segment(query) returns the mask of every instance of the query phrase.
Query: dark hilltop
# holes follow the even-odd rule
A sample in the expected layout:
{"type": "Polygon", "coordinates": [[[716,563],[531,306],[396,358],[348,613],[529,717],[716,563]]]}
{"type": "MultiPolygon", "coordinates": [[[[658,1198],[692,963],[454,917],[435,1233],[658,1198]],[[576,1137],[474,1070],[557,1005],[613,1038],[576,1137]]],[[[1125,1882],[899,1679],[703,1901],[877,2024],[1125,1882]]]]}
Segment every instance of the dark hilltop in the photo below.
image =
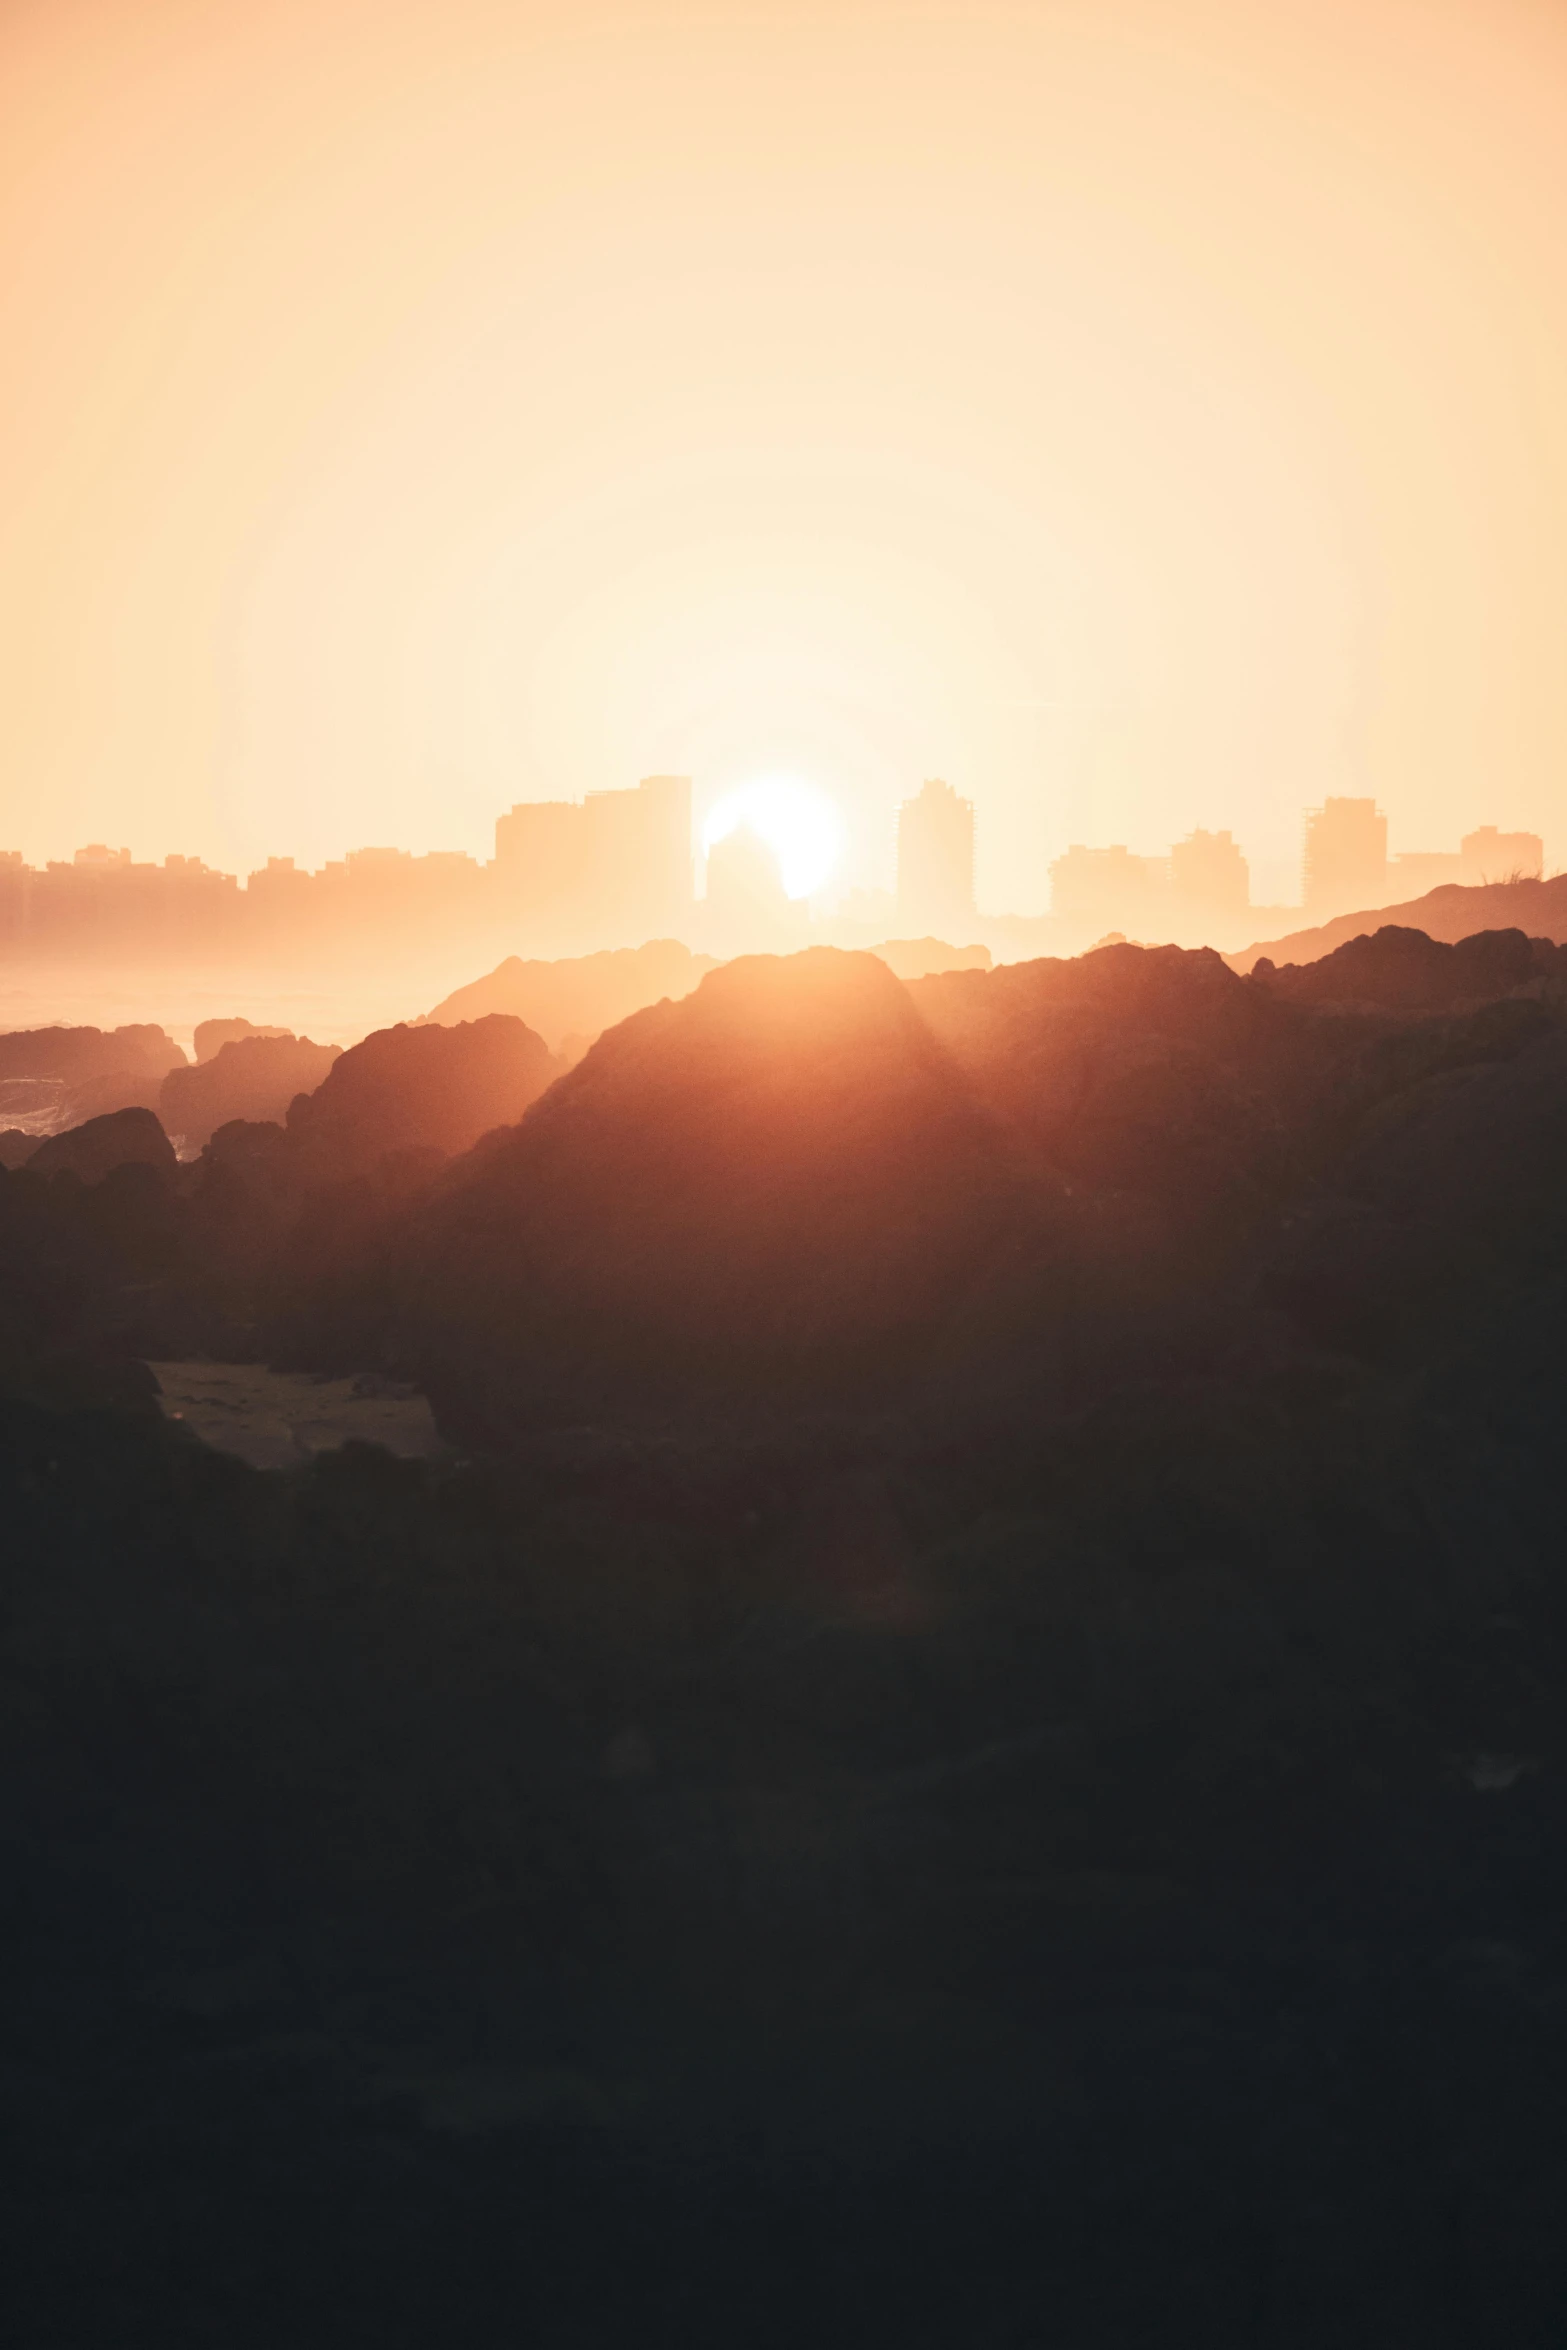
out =
{"type": "Polygon", "coordinates": [[[1567,1587],[1562,1562],[1567,1261],[1567,950],[1520,928],[1448,941],[1392,926],[1294,962],[1114,945],[1079,958],[898,976],[878,957],[823,949],[674,973],[671,996],[581,1041],[621,967],[553,982],[529,966],[341,1054],[236,1027],[188,1066],[160,1030],[0,1038],[0,1074],[32,1118],[0,1172],[0,1475],[4,1481],[6,2269],[14,2340],[32,2345],[755,2344],[1341,2346],[1557,2344],[1567,2283],[1567,1587]],[[263,1470],[174,1419],[159,1380],[195,1362],[296,1391],[428,1398],[442,1442],[417,1459],[354,1441],[263,1470]],[[548,1037],[493,997],[549,1006],[548,1037]]]}

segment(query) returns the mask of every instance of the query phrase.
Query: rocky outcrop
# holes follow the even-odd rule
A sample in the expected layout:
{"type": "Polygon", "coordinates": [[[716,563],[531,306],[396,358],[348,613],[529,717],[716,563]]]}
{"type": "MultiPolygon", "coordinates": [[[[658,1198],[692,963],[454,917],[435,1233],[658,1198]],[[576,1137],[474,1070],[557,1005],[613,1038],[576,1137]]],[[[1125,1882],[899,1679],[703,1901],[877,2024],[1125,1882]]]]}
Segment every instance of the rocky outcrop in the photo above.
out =
{"type": "Polygon", "coordinates": [[[341,1049],[282,1032],[255,1034],[222,1044],[213,1056],[199,1057],[196,1067],[173,1070],[163,1082],[159,1104],[162,1123],[170,1134],[179,1136],[188,1153],[198,1151],[219,1127],[233,1120],[282,1121],[296,1096],[313,1092],[326,1078],[341,1049]]]}
{"type": "Polygon", "coordinates": [[[1263,956],[1276,965],[1313,962],[1380,926],[1414,929],[1439,942],[1456,943],[1486,930],[1519,929],[1531,938],[1567,944],[1567,873],[1546,879],[1530,878],[1473,886],[1446,884],[1413,901],[1354,912],[1270,941],[1260,941],[1227,959],[1236,971],[1247,974],[1263,956]]]}
{"type": "Polygon", "coordinates": [[[711,973],[688,1000],[651,1007],[608,1033],[517,1129],[455,1169],[413,1246],[409,1333],[448,1392],[480,1410],[486,1382],[503,1409],[584,1410],[591,1396],[655,1397],[740,1382],[754,1395],[814,1382],[828,1394],[901,1373],[993,1275],[1031,1209],[1030,1189],[1005,1135],[921,1020],[906,990],[876,957],[818,948],[791,958],[747,957],[711,973]]]}
{"type": "Polygon", "coordinates": [[[283,1028],[258,1025],[241,1016],[209,1019],[196,1025],[193,1038],[196,1063],[200,1065],[214,1059],[226,1045],[250,1039],[282,1039],[292,1037],[292,1032],[283,1028]]]}
{"type": "Polygon", "coordinates": [[[286,1113],[289,1137],[330,1157],[341,1169],[369,1166],[388,1152],[415,1150],[460,1154],[492,1129],[514,1124],[560,1073],[560,1066],[539,1036],[517,1018],[495,1015],[450,1026],[396,1027],[375,1033],[337,1059],[316,1091],[299,1094],[286,1113]]]}
{"type": "Polygon", "coordinates": [[[601,1032],[651,1004],[688,995],[715,963],[677,942],[662,939],[638,947],[552,961],[509,958],[492,972],[449,996],[427,1016],[430,1024],[451,1025],[500,1012],[521,1019],[557,1052],[571,1045],[573,1059],[601,1032]]]}
{"type": "Polygon", "coordinates": [[[1520,929],[1489,930],[1449,943],[1412,928],[1386,924],[1372,933],[1357,936],[1315,961],[1278,966],[1261,956],[1250,969],[1253,983],[1295,1003],[1363,1005],[1386,1010],[1436,1010],[1496,999],[1567,966],[1567,954],[1547,939],[1531,939],[1520,929]]]}
{"type": "Polygon", "coordinates": [[[160,1080],[168,1070],[184,1065],[186,1056],[161,1027],[137,1023],[108,1032],[92,1027],[58,1026],[0,1034],[0,1079],[56,1079],[71,1086],[128,1071],[160,1080]]]}
{"type": "Polygon", "coordinates": [[[80,1125],[88,1119],[133,1107],[156,1109],[165,1073],[184,1064],[185,1056],[160,1027],[134,1024],[108,1033],[94,1028],[55,1027],[0,1035],[0,1128],[14,1125],[38,1138],[80,1125]]]}
{"type": "Polygon", "coordinates": [[[46,1177],[68,1172],[89,1186],[101,1182],[117,1168],[128,1165],[145,1165],[172,1176],[178,1166],[173,1147],[154,1113],[144,1108],[130,1108],[89,1120],[84,1124],[54,1136],[39,1144],[25,1163],[31,1172],[46,1177]]]}
{"type": "Polygon", "coordinates": [[[1038,1156],[1077,1183],[1161,1194],[1208,1190],[1251,1164],[1273,1125],[1272,1115],[1259,1116],[1259,1093],[1278,1090],[1280,1040],[1277,1020],[1211,950],[1143,949],[1121,942],[1070,960],[1044,959],[983,972],[944,973],[912,984],[914,1008],[981,1095],[1038,1156]]]}

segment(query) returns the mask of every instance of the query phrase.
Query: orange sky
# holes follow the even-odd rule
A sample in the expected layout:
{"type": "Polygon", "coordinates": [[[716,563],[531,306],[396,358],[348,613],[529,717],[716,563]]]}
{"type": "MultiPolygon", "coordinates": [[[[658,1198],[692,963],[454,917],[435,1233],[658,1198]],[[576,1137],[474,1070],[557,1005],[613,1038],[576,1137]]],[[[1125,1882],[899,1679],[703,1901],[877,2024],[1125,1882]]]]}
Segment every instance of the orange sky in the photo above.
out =
{"type": "Polygon", "coordinates": [[[1233,827],[1253,857],[1256,896],[1293,886],[1302,805],[1328,791],[1375,791],[1401,848],[1449,846],[1477,820],[1543,830],[1552,864],[1567,858],[1567,10],[1438,0],[1091,0],[1064,6],[512,5],[459,0],[3,0],[0,49],[0,845],[56,856],[93,837],[245,867],[271,851],[317,860],[363,842],[487,850],[502,805],[689,769],[702,807],[749,774],[791,768],[841,797],[855,882],[887,881],[895,798],[941,772],[978,804],[982,904],[1042,907],[1048,858],[1074,838],[1158,850],[1195,822],[1233,827]]]}

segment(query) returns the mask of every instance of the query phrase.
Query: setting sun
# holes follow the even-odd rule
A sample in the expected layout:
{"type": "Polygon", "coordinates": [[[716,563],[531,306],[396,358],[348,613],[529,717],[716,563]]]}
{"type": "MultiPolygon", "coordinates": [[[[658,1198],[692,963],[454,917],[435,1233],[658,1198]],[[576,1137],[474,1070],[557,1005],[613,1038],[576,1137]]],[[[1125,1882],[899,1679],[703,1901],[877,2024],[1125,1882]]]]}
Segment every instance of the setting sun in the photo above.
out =
{"type": "Polygon", "coordinates": [[[759,778],[725,795],[713,806],[703,828],[703,855],[743,825],[749,826],[777,856],[786,895],[794,899],[805,898],[821,886],[836,867],[842,846],[842,822],[834,800],[814,786],[787,775],[759,778]]]}

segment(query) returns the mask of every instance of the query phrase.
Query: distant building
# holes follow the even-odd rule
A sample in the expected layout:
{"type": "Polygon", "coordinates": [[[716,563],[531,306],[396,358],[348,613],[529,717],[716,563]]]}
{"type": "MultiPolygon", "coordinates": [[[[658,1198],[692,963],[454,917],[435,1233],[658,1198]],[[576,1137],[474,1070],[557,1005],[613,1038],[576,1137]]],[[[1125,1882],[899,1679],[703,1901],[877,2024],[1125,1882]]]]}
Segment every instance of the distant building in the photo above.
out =
{"type": "Polygon", "coordinates": [[[1494,826],[1483,826],[1461,839],[1461,858],[1466,869],[1463,878],[1472,885],[1508,880],[1517,877],[1540,878],[1544,868],[1544,847],[1542,837],[1523,832],[1502,833],[1494,826]]]}
{"type": "Polygon", "coordinates": [[[1171,885],[1175,898],[1187,909],[1196,914],[1244,912],[1250,902],[1250,876],[1248,863],[1229,831],[1213,832],[1197,829],[1173,847],[1169,862],[1171,885]]]}
{"type": "Polygon", "coordinates": [[[694,899],[690,777],[665,775],[644,778],[634,790],[590,794],[584,804],[588,827],[586,894],[590,919],[621,943],[631,944],[660,935],[668,936],[688,925],[694,899]]]}
{"type": "Polygon", "coordinates": [[[926,780],[919,794],[899,806],[897,836],[897,908],[899,924],[912,935],[932,934],[958,942],[958,932],[973,921],[975,910],[974,869],[974,808],[943,780],[926,780]]]}
{"type": "Polygon", "coordinates": [[[1390,860],[1386,898],[1387,903],[1404,903],[1446,884],[1473,887],[1517,877],[1537,878],[1543,873],[1544,851],[1541,837],[1525,832],[1503,833],[1494,826],[1482,826],[1464,837],[1457,852],[1403,852],[1390,860]]]}
{"type": "Polygon", "coordinates": [[[495,831],[495,863],[511,908],[524,915],[576,902],[580,895],[587,848],[586,824],[581,803],[550,801],[518,804],[497,820],[495,831]]]}
{"type": "Polygon", "coordinates": [[[1170,860],[1135,856],[1123,843],[1099,849],[1074,844],[1050,865],[1052,913],[1057,919],[1098,932],[1115,930],[1144,935],[1165,905],[1170,889],[1170,860]]]}
{"type": "Polygon", "coordinates": [[[1320,808],[1307,812],[1304,867],[1304,903],[1306,910],[1323,917],[1385,903],[1388,875],[1387,820],[1372,799],[1329,797],[1320,808]]]}
{"type": "Polygon", "coordinates": [[[41,871],[19,870],[11,895],[22,919],[11,939],[33,957],[95,960],[220,951],[234,939],[242,916],[236,878],[210,870],[199,858],[170,856],[161,864],[133,862],[130,851],[93,844],[76,852],[70,862],[51,859],[41,871]]]}
{"type": "Polygon", "coordinates": [[[1463,883],[1469,878],[1464,857],[1460,852],[1403,852],[1391,858],[1388,873],[1388,903],[1399,903],[1421,896],[1440,886],[1463,883]]]}
{"type": "Polygon", "coordinates": [[[690,779],[682,775],[645,777],[634,790],[593,792],[582,802],[521,802],[496,824],[496,868],[508,909],[572,938],[601,935],[621,945],[688,928],[693,900],[690,779]]]}

